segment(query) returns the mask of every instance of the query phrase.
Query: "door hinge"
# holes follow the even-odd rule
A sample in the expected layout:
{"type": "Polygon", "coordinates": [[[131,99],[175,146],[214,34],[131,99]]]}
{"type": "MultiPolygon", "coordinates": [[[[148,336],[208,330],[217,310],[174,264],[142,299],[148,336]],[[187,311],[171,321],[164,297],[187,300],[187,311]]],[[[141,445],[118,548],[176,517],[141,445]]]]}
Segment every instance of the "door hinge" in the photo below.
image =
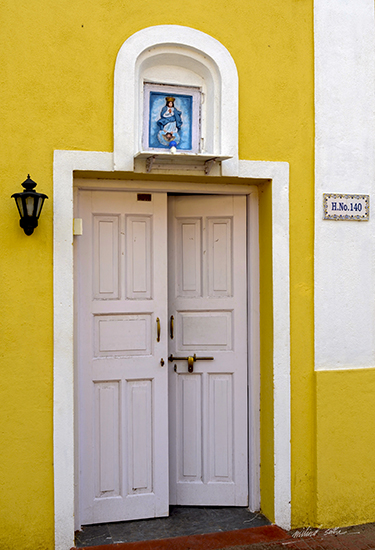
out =
{"type": "Polygon", "coordinates": [[[82,218],[77,218],[73,219],[73,234],[74,236],[78,236],[83,234],[83,222],[82,218]]]}

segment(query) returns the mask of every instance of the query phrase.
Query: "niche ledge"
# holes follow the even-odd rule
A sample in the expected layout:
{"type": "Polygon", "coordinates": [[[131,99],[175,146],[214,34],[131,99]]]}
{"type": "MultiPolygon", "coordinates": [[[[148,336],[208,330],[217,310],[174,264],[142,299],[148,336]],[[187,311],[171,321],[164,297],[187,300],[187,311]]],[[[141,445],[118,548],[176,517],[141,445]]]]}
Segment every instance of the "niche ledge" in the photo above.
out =
{"type": "Polygon", "coordinates": [[[134,156],[134,165],[135,171],[144,171],[148,173],[155,171],[174,171],[187,170],[191,171],[204,172],[205,175],[209,175],[212,171],[217,175],[218,169],[221,173],[221,165],[222,161],[232,158],[231,156],[209,154],[207,153],[187,153],[178,151],[174,153],[169,152],[141,151],[134,156]]]}

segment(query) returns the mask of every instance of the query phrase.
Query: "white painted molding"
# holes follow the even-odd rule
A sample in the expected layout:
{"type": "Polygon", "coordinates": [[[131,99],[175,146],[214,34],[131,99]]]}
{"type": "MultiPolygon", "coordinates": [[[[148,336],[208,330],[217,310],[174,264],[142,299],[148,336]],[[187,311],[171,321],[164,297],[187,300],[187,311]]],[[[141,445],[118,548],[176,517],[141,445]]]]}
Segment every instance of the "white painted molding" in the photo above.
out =
{"type": "MultiPolygon", "coordinates": [[[[54,385],[54,485],[55,507],[55,550],[69,550],[74,544],[74,497],[74,417],[73,306],[73,172],[77,170],[106,173],[114,172],[113,154],[97,152],[55,151],[54,156],[54,385]]],[[[238,183],[246,184],[251,179],[272,179],[272,213],[274,328],[274,426],[275,448],[274,454],[275,470],[275,522],[285,529],[290,527],[290,369],[289,268],[289,227],[288,198],[289,182],[288,167],[287,163],[269,162],[239,161],[240,172],[238,183]]],[[[259,486],[252,488],[251,498],[254,507],[259,499],[259,486]]],[[[249,474],[253,481],[259,479],[259,470],[249,474]]]]}
{"type": "Polygon", "coordinates": [[[86,169],[111,172],[113,168],[113,154],[106,153],[67,151],[55,151],[53,171],[54,182],[53,199],[54,254],[53,267],[54,295],[54,386],[53,436],[54,442],[54,503],[55,525],[55,550],[68,550],[74,546],[74,394],[73,329],[73,171],[86,169]]]}
{"type": "Polygon", "coordinates": [[[290,398],[290,297],[289,252],[289,164],[281,162],[262,162],[240,161],[240,177],[253,177],[272,180],[272,247],[273,279],[273,364],[274,398],[274,482],[275,499],[274,503],[275,523],[285,529],[289,529],[291,524],[291,451],[290,447],[291,433],[290,398]]]}
{"type": "MultiPolygon", "coordinates": [[[[166,66],[184,68],[192,74],[198,75],[208,86],[209,96],[206,100],[207,104],[214,98],[214,106],[206,107],[210,119],[206,126],[206,153],[232,157],[222,163],[222,174],[228,176],[238,176],[238,75],[234,61],[227,49],[214,38],[198,30],[178,25],[162,25],[143,29],[128,38],[120,49],[116,60],[114,84],[114,161],[116,170],[134,171],[134,157],[141,149],[143,73],[151,67],[162,67],[166,66]]],[[[178,84],[189,84],[187,80],[178,84]]]]}
{"type": "Polygon", "coordinates": [[[372,197],[370,201],[370,222],[354,222],[323,220],[323,193],[371,194],[374,198],[375,185],[375,27],[373,0],[358,0],[354,2],[339,0],[314,0],[315,90],[315,262],[314,292],[315,300],[315,370],[330,370],[375,367],[375,293],[375,234],[374,221],[371,210],[375,205],[372,197]]]}

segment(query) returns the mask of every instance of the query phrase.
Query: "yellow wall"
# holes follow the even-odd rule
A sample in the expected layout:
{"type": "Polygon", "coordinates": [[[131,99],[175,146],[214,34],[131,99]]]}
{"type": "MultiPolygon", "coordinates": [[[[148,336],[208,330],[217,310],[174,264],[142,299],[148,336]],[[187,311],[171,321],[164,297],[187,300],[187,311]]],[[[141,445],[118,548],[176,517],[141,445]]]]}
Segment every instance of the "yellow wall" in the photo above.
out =
{"type": "Polygon", "coordinates": [[[354,523],[363,523],[374,521],[375,499],[375,419],[374,415],[375,369],[362,369],[347,371],[316,372],[317,400],[317,426],[318,430],[317,451],[317,524],[325,527],[350,525],[354,523]]]}
{"type": "MultiPolygon", "coordinates": [[[[312,258],[313,254],[313,75],[312,0],[233,0],[229,7],[224,2],[191,0],[175,5],[135,0],[27,1],[11,0],[2,6],[0,107],[2,136],[0,152],[0,178],[2,189],[2,214],[0,218],[2,256],[2,382],[0,390],[1,432],[0,465],[0,548],[51,549],[53,544],[52,395],[52,156],[55,149],[113,151],[113,74],[116,55],[123,41],[141,28],[161,24],[179,24],[194,27],[215,37],[230,51],[237,65],[240,81],[240,158],[257,160],[288,161],[291,167],[290,194],[291,247],[292,377],[292,488],[293,522],[296,526],[313,522],[311,490],[314,485],[314,419],[312,258]],[[29,172],[38,183],[38,190],[48,195],[39,227],[31,237],[26,237],[18,226],[16,208],[9,196],[18,190],[29,172]]],[[[262,417],[267,419],[262,430],[262,452],[265,462],[262,472],[262,497],[265,509],[272,518],[272,465],[267,440],[272,441],[269,402],[263,395],[262,417]]],[[[264,350],[262,361],[262,383],[269,378],[269,350],[264,350]]],[[[270,336],[262,333],[262,343],[270,336]]],[[[269,326],[269,317],[262,326],[269,326]]]]}

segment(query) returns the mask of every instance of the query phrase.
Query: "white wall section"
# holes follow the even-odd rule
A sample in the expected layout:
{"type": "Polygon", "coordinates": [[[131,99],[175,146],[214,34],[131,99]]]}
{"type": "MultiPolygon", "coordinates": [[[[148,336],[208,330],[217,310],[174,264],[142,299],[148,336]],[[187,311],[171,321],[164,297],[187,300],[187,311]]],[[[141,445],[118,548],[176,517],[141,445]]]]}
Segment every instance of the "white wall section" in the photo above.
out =
{"type": "Polygon", "coordinates": [[[262,162],[240,161],[240,177],[254,177],[272,179],[272,253],[273,275],[273,372],[274,394],[274,503],[275,523],[285,529],[289,529],[291,522],[291,457],[290,442],[291,438],[290,389],[290,284],[289,261],[289,167],[288,163],[278,162],[262,162]]]}
{"type": "Polygon", "coordinates": [[[370,197],[370,222],[323,220],[323,193],[373,194],[375,187],[375,126],[374,122],[375,100],[375,29],[373,0],[314,0],[315,48],[315,109],[316,113],[315,164],[315,355],[316,369],[338,369],[358,367],[373,367],[375,362],[374,314],[375,298],[374,288],[375,276],[375,226],[371,210],[375,205],[374,199],[370,197]]]}

